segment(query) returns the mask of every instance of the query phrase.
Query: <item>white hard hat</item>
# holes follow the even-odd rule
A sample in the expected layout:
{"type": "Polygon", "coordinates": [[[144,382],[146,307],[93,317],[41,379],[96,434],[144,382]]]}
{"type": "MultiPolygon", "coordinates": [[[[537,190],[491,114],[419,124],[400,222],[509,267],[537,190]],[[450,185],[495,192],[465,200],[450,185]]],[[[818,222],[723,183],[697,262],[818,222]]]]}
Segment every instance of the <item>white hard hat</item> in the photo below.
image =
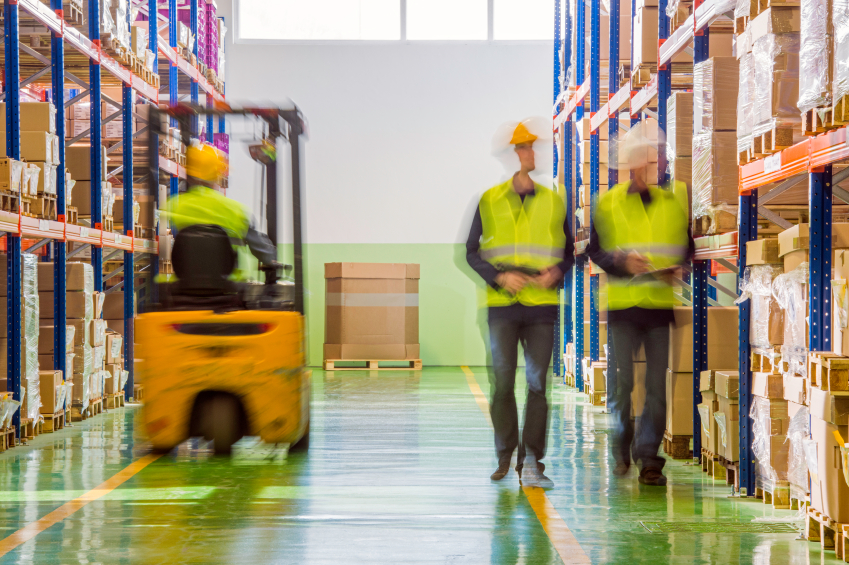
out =
{"type": "Polygon", "coordinates": [[[666,141],[661,139],[664,135],[653,120],[645,120],[634,125],[619,141],[618,162],[619,169],[626,170],[638,169],[649,165],[649,163],[657,161],[657,151],[659,146],[664,147],[666,141]]]}

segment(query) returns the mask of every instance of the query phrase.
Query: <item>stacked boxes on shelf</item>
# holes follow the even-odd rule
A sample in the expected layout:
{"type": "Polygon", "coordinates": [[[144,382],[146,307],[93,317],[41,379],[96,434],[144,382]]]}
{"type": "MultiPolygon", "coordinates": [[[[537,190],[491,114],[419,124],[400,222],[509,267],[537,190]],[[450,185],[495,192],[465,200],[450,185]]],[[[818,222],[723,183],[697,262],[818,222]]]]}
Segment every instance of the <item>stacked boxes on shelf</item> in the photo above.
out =
{"type": "Polygon", "coordinates": [[[713,57],[696,65],[694,71],[692,162],[692,217],[697,221],[703,217],[715,218],[717,210],[725,210],[736,205],[738,198],[738,171],[734,155],[736,151],[736,107],[738,80],[738,65],[734,57],[713,57]]]}
{"type": "Polygon", "coordinates": [[[832,20],[832,0],[808,0],[800,4],[799,100],[797,105],[801,113],[803,134],[812,134],[831,127],[830,113],[832,105],[832,81],[834,65],[832,43],[834,38],[832,20]]]}
{"type": "Polygon", "coordinates": [[[701,371],[700,378],[700,385],[701,401],[697,407],[699,413],[701,426],[700,432],[702,453],[700,454],[703,468],[705,472],[717,479],[721,479],[725,477],[724,467],[719,462],[719,451],[720,441],[718,425],[714,415],[719,409],[718,399],[715,388],[715,377],[716,371],[712,370],[701,371]]]}
{"type": "Polygon", "coordinates": [[[820,514],[826,523],[833,521],[842,524],[849,523],[849,487],[846,480],[846,458],[849,417],[849,397],[845,394],[849,385],[849,359],[811,353],[811,363],[809,367],[811,377],[808,402],[810,414],[810,439],[802,440],[810,478],[810,510],[820,514]]]}
{"type": "Polygon", "coordinates": [[[715,392],[717,400],[717,411],[713,415],[717,424],[718,436],[717,447],[718,453],[714,454],[723,462],[735,462],[739,460],[739,372],[722,370],[715,373],[715,392]]]}
{"type": "MultiPolygon", "coordinates": [[[[94,271],[88,263],[69,262],[66,267],[66,317],[68,326],[73,326],[74,331],[68,333],[68,344],[73,343],[73,363],[68,365],[73,368],[72,404],[77,415],[85,411],[94,397],[92,393],[92,378],[94,363],[92,347],[96,339],[93,335],[95,329],[92,324],[94,317],[94,271]]],[[[44,284],[39,294],[40,314],[45,327],[53,323],[54,313],[53,263],[39,263],[39,277],[44,284]]],[[[41,363],[44,370],[52,368],[53,356],[42,355],[41,363]]]]}
{"type": "MultiPolygon", "coordinates": [[[[693,434],[693,379],[692,375],[693,363],[693,310],[689,307],[675,307],[675,323],[670,330],[669,353],[667,377],[667,422],[666,435],[671,455],[673,451],[676,457],[689,457],[689,440],[693,434]]],[[[708,311],[707,327],[708,331],[707,365],[710,370],[729,370],[737,367],[737,332],[728,330],[737,327],[738,310],[734,307],[710,307],[708,311]]],[[[721,455],[711,451],[711,457],[721,455]]]]}
{"type": "Polygon", "coordinates": [[[666,153],[671,181],[683,182],[690,191],[692,184],[692,148],[693,126],[693,92],[675,92],[669,97],[667,105],[667,138],[666,153]]]}

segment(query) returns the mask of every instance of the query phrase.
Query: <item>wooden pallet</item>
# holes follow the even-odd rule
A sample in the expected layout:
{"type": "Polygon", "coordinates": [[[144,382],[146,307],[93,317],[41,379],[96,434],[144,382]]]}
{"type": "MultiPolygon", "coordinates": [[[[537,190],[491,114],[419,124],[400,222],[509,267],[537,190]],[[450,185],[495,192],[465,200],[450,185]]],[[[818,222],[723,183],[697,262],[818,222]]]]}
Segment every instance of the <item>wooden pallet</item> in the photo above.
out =
{"type": "Polygon", "coordinates": [[[19,209],[20,198],[19,193],[7,192],[0,192],[0,209],[10,212],[18,213],[20,208],[19,209]]]}
{"type": "Polygon", "coordinates": [[[751,147],[750,147],[742,151],[738,151],[737,156],[737,162],[738,166],[742,166],[751,162],[755,160],[751,152],[751,147]]]}
{"type": "Polygon", "coordinates": [[[26,196],[20,198],[20,215],[33,216],[32,212],[33,206],[32,204],[34,199],[30,197],[24,197],[26,196]]]}
{"type": "Polygon", "coordinates": [[[798,506],[794,507],[790,495],[790,486],[788,482],[784,481],[780,481],[773,487],[772,492],[756,487],[755,492],[755,498],[762,500],[765,505],[770,505],[775,509],[788,509],[799,510],[798,506]]]}
{"type": "Polygon", "coordinates": [[[692,452],[690,449],[690,442],[693,437],[689,435],[685,436],[680,435],[674,436],[666,431],[665,430],[663,440],[663,449],[665,453],[674,459],[690,459],[693,457],[692,452]]]}
{"type": "Polygon", "coordinates": [[[36,218],[51,220],[56,220],[58,216],[57,213],[57,197],[54,195],[43,194],[33,200],[32,205],[32,211],[36,218]]]}
{"type": "Polygon", "coordinates": [[[17,445],[16,438],[16,429],[13,425],[6,428],[0,429],[0,452],[6,451],[6,450],[16,446],[17,445]]]}
{"type": "Polygon", "coordinates": [[[815,108],[801,114],[802,122],[802,130],[804,134],[810,136],[835,129],[839,126],[833,124],[832,112],[832,108],[815,108]]]}
{"type": "Polygon", "coordinates": [[[417,370],[422,370],[422,363],[421,359],[409,360],[388,360],[384,359],[374,360],[364,360],[360,359],[354,360],[330,360],[326,359],[324,362],[324,370],[417,370]],[[407,367],[389,366],[385,366],[381,367],[379,363],[407,363],[407,367]],[[336,366],[337,363],[366,363],[366,367],[358,366],[336,366]]]}
{"type": "Polygon", "coordinates": [[[564,372],[564,383],[566,386],[575,387],[575,377],[573,373],[566,372],[565,374],[564,372]]]}
{"type": "Polygon", "coordinates": [[[634,67],[631,72],[631,85],[633,90],[638,90],[649,83],[653,74],[657,73],[657,64],[645,64],[643,65],[639,65],[634,67]]]}
{"type": "Polygon", "coordinates": [[[31,440],[43,433],[43,422],[39,419],[25,418],[21,418],[20,422],[21,436],[22,439],[31,440]]]}
{"type": "Polygon", "coordinates": [[[832,109],[832,125],[837,127],[845,125],[849,122],[849,95],[845,95],[834,102],[832,109]]]}
{"type": "Polygon", "coordinates": [[[734,19],[734,34],[738,35],[744,32],[749,22],[749,16],[742,16],[734,19]]]}
{"type": "Polygon", "coordinates": [[[134,385],[133,400],[135,402],[140,402],[144,400],[144,390],[143,385],[134,385]]]}
{"type": "Polygon", "coordinates": [[[44,420],[43,425],[43,431],[46,433],[57,431],[64,428],[66,423],[66,414],[65,410],[61,410],[53,414],[41,414],[44,420]]]}
{"type": "Polygon", "coordinates": [[[735,461],[731,461],[721,456],[717,456],[717,464],[723,467],[725,472],[725,481],[727,485],[733,486],[735,491],[739,491],[739,462],[735,461]]]}
{"type": "Polygon", "coordinates": [[[793,145],[793,128],[783,128],[775,127],[759,136],[753,137],[752,148],[753,153],[756,157],[771,155],[789,147],[793,145]]]}
{"type": "Polygon", "coordinates": [[[63,7],[64,21],[72,26],[82,26],[84,23],[84,16],[82,4],[75,1],[70,2],[64,2],[63,7]]]}
{"type": "Polygon", "coordinates": [[[686,22],[692,10],[692,2],[687,2],[683,1],[679,3],[679,7],[670,18],[671,31],[673,32],[686,22]]]}
{"type": "Polygon", "coordinates": [[[110,232],[114,231],[114,221],[112,216],[108,215],[103,215],[103,222],[102,227],[103,231],[110,232]]]}
{"type": "Polygon", "coordinates": [[[107,409],[114,409],[122,407],[125,405],[125,400],[123,391],[117,393],[105,395],[105,400],[107,409]]]}
{"type": "Polygon", "coordinates": [[[727,479],[726,467],[721,462],[719,457],[708,451],[703,448],[702,451],[701,458],[702,470],[715,480],[720,480],[725,482],[727,479]]]}
{"type": "Polygon", "coordinates": [[[737,216],[724,210],[717,209],[712,210],[710,214],[693,219],[693,236],[714,235],[736,230],[737,228],[737,216]]]}
{"type": "Polygon", "coordinates": [[[79,222],[78,210],[75,206],[67,206],[66,222],[75,226],[79,222]]]}
{"type": "Polygon", "coordinates": [[[841,391],[849,391],[849,358],[826,352],[810,352],[808,358],[808,377],[811,382],[811,386],[832,392],[841,391]]]}
{"type": "Polygon", "coordinates": [[[102,413],[103,407],[102,399],[93,399],[95,400],[90,400],[88,406],[83,410],[80,404],[75,403],[71,408],[71,421],[74,422],[83,421],[102,413]]]}
{"type": "Polygon", "coordinates": [[[765,353],[752,352],[751,357],[751,372],[777,374],[783,374],[782,367],[781,356],[779,352],[774,351],[765,353]]]}
{"type": "Polygon", "coordinates": [[[845,543],[844,530],[846,524],[840,524],[832,520],[818,510],[808,507],[805,517],[805,526],[804,533],[809,542],[820,542],[822,551],[836,551],[836,558],[843,559],[845,543]]]}

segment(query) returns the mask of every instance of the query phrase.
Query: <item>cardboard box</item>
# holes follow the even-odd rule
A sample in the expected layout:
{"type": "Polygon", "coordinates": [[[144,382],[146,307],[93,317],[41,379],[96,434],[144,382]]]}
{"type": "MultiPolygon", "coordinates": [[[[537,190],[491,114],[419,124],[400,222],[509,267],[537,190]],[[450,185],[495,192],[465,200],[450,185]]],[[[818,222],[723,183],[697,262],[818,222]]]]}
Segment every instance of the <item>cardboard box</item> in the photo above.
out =
{"type": "MultiPolygon", "coordinates": [[[[326,290],[325,359],[380,360],[419,359],[418,296],[420,269],[419,264],[364,263],[327,263],[325,267],[326,290]]],[[[104,306],[104,317],[111,318],[107,313],[107,306],[104,306]]]]}
{"type": "Polygon", "coordinates": [[[114,394],[120,391],[117,386],[120,382],[120,375],[123,368],[119,365],[113,364],[107,364],[105,367],[105,371],[109,373],[110,377],[106,379],[104,390],[104,394],[114,394]]]}
{"type": "Polygon", "coordinates": [[[53,159],[53,134],[46,131],[20,131],[21,157],[24,161],[31,162],[45,162],[52,163],[53,159]]]}
{"type": "Polygon", "coordinates": [[[700,373],[700,390],[702,393],[707,392],[711,392],[715,391],[715,370],[705,370],[700,373]]]}
{"type": "MultiPolygon", "coordinates": [[[[589,140],[591,136],[591,132],[590,117],[586,115],[583,119],[575,123],[576,128],[580,141],[589,140]]],[[[606,125],[599,126],[598,133],[600,137],[600,141],[608,141],[608,129],[606,125]]]]}
{"type": "Polygon", "coordinates": [[[762,10],[759,15],[751,20],[747,28],[752,44],[759,39],[769,34],[799,33],[801,30],[801,25],[800,8],[797,6],[793,7],[789,6],[772,6],[762,10]]]}
{"type": "Polygon", "coordinates": [[[153,228],[156,205],[153,196],[147,195],[136,195],[134,198],[140,207],[140,212],[138,221],[136,225],[145,228],[153,228]]]}
{"type": "Polygon", "coordinates": [[[666,431],[672,435],[693,435],[693,373],[677,373],[667,370],[666,379],[666,431]]]}
{"type": "MultiPolygon", "coordinates": [[[[609,151],[608,141],[599,141],[599,160],[600,164],[607,165],[608,161],[609,151]]],[[[581,151],[582,163],[590,163],[590,154],[591,142],[589,140],[581,142],[581,151]]],[[[586,183],[589,183],[589,176],[585,179],[581,179],[586,183]]]]}
{"type": "Polygon", "coordinates": [[[693,136],[692,165],[694,212],[706,209],[709,205],[728,204],[736,205],[738,201],[738,191],[739,173],[736,162],[737,158],[737,131],[712,131],[705,130],[693,136]]]}
{"type": "Polygon", "coordinates": [[[105,362],[108,364],[121,364],[123,360],[123,339],[121,335],[110,331],[111,332],[106,334],[106,357],[105,362]],[[116,343],[117,345],[118,354],[113,356],[113,350],[116,349],[116,343]]]}
{"type": "MultiPolygon", "coordinates": [[[[87,293],[79,291],[70,291],[66,293],[66,318],[84,318],[91,315],[92,310],[91,299],[91,295],[87,293]]],[[[54,294],[51,290],[46,292],[39,292],[39,309],[40,319],[45,320],[54,320],[54,294]]]]}
{"type": "Polygon", "coordinates": [[[767,373],[760,373],[756,372],[752,374],[752,393],[757,396],[769,399],[784,399],[784,379],[783,375],[775,375],[767,373]]]}
{"type": "Polygon", "coordinates": [[[721,57],[713,56],[707,60],[694,66],[694,84],[696,88],[694,106],[694,119],[693,132],[697,133],[704,130],[737,132],[737,102],[739,82],[739,64],[736,58],[732,56],[721,57]]]}
{"type": "MultiPolygon", "coordinates": [[[[56,112],[52,102],[22,102],[19,107],[20,109],[20,117],[21,131],[34,132],[44,132],[55,134],[56,130],[55,121],[56,112]]],[[[5,103],[0,103],[0,131],[6,132],[6,114],[5,103]]],[[[3,136],[5,143],[5,133],[3,136]]]]}
{"type": "Polygon", "coordinates": [[[90,322],[91,326],[91,342],[92,346],[106,346],[106,325],[105,320],[95,318],[90,322]]]}
{"type": "Polygon", "coordinates": [[[693,92],[679,92],[672,93],[668,100],[667,112],[667,145],[674,151],[675,158],[692,155],[693,119],[693,92]]]}
{"type": "Polygon", "coordinates": [[[725,423],[725,433],[723,434],[720,425],[719,430],[720,441],[718,443],[719,455],[731,461],[739,461],[739,407],[737,399],[729,399],[722,396],[718,396],[718,412],[723,415],[725,423]],[[725,442],[721,442],[724,436],[725,442]]]}
{"type": "MultiPolygon", "coordinates": [[[[66,263],[66,290],[71,291],[83,291],[86,287],[87,271],[89,277],[93,276],[93,271],[83,263],[73,262],[66,263]]],[[[40,292],[54,290],[54,263],[50,262],[40,262],[38,265],[38,288],[40,292]]],[[[93,280],[89,283],[89,288],[93,288],[93,280]]]]}
{"type": "Polygon", "coordinates": [[[777,264],[783,262],[779,256],[779,249],[778,240],[774,238],[765,238],[763,239],[753,240],[746,243],[747,256],[746,261],[747,266],[752,265],[777,264]]]}
{"type": "Polygon", "coordinates": [[[718,396],[733,400],[737,399],[739,395],[739,373],[736,371],[724,371],[716,371],[715,376],[715,391],[718,396]]]}
{"type": "Polygon", "coordinates": [[[56,412],[58,407],[57,405],[60,393],[60,388],[63,384],[62,371],[54,370],[41,370],[39,373],[39,379],[41,402],[40,414],[52,414],[56,412]]]}
{"type": "Polygon", "coordinates": [[[593,362],[590,367],[590,373],[588,383],[590,385],[593,392],[601,392],[607,389],[606,383],[607,375],[607,361],[600,361],[598,362],[593,362]]]}
{"type": "MultiPolygon", "coordinates": [[[[708,307],[708,368],[713,369],[736,369],[738,365],[738,339],[737,335],[738,315],[738,307],[708,307]]],[[[668,367],[675,372],[691,372],[693,367],[693,313],[691,307],[678,307],[674,308],[676,324],[670,328],[670,350],[668,367]]]]}
{"type": "Polygon", "coordinates": [[[714,413],[719,411],[718,398],[714,392],[710,391],[702,391],[702,402],[698,407],[701,422],[702,446],[714,455],[719,455],[719,432],[714,413]]]}
{"type": "Polygon", "coordinates": [[[806,404],[808,387],[808,380],[801,377],[788,375],[783,378],[783,398],[791,402],[802,405],[806,404]]]}
{"type": "MultiPolygon", "coordinates": [[[[658,6],[644,6],[635,10],[633,25],[633,68],[643,65],[656,65],[658,49],[658,6]]],[[[693,61],[692,56],[683,51],[671,59],[673,63],[685,63],[693,61]]],[[[626,17],[621,21],[628,22],[626,17]]],[[[623,24],[621,28],[627,27],[623,24]]]]}
{"type": "Polygon", "coordinates": [[[810,472],[811,482],[811,502],[813,507],[821,511],[831,519],[839,523],[846,523],[849,519],[849,488],[844,477],[842,459],[840,448],[833,432],[838,431],[845,441],[847,437],[849,428],[844,425],[838,426],[811,414],[811,437],[817,442],[817,473],[810,472]]]}
{"type": "MultiPolygon", "coordinates": [[[[779,233],[778,237],[779,243],[779,256],[783,256],[793,251],[809,248],[809,224],[801,223],[779,233]]],[[[849,223],[834,223],[832,226],[832,246],[834,249],[843,248],[849,248],[849,223]]]]}
{"type": "Polygon", "coordinates": [[[789,252],[782,257],[784,272],[788,273],[799,267],[803,262],[806,263],[809,261],[809,251],[806,249],[800,249],[798,250],[789,252]]]}
{"type": "Polygon", "coordinates": [[[90,102],[78,102],[66,108],[66,119],[71,120],[79,120],[90,121],[90,102]]]}
{"type": "Polygon", "coordinates": [[[74,339],[73,344],[75,348],[83,345],[91,345],[90,327],[91,325],[84,319],[74,319],[68,318],[66,320],[66,324],[74,327],[74,339]]]}
{"type": "Polygon", "coordinates": [[[753,346],[760,347],[778,346],[784,343],[785,318],[784,311],[773,296],[756,295],[750,298],[751,307],[750,312],[751,317],[750,328],[750,342],[753,346]]]}
{"type": "MultiPolygon", "coordinates": [[[[123,336],[124,336],[125,324],[125,320],[112,320],[107,319],[106,321],[108,329],[113,331],[123,336]]],[[[132,327],[134,323],[134,319],[126,320],[130,325],[132,327]]]]}
{"type": "Polygon", "coordinates": [[[116,291],[106,295],[105,296],[102,309],[102,318],[108,320],[124,320],[124,295],[123,291],[116,291]]]}
{"type": "MultiPolygon", "coordinates": [[[[92,181],[91,162],[91,146],[70,146],[66,148],[66,168],[74,180],[78,181],[92,181]]],[[[104,146],[103,151],[101,181],[106,179],[107,163],[108,157],[106,153],[106,149],[104,146]]]]}

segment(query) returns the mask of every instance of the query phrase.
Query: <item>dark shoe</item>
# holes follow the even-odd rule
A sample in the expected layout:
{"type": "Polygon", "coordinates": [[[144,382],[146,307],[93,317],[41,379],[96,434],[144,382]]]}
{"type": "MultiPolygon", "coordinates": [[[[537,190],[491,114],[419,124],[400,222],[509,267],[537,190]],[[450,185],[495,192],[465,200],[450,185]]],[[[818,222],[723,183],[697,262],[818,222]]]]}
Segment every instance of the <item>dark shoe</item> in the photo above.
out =
{"type": "Polygon", "coordinates": [[[640,472],[639,481],[641,484],[653,486],[667,486],[667,478],[662,474],[661,470],[654,468],[645,468],[640,472]]]}
{"type": "Polygon", "coordinates": [[[613,471],[614,475],[621,477],[627,475],[630,469],[630,462],[619,461],[617,462],[613,471]]]}
{"type": "Polygon", "coordinates": [[[491,476],[491,480],[498,481],[504,478],[508,474],[509,470],[509,463],[505,464],[499,465],[497,469],[491,476]]]}
{"type": "MultiPolygon", "coordinates": [[[[514,468],[519,476],[520,480],[522,475],[522,470],[525,464],[521,463],[514,468]]],[[[540,473],[544,472],[545,468],[545,464],[541,462],[537,462],[537,467],[540,473]]]]}

